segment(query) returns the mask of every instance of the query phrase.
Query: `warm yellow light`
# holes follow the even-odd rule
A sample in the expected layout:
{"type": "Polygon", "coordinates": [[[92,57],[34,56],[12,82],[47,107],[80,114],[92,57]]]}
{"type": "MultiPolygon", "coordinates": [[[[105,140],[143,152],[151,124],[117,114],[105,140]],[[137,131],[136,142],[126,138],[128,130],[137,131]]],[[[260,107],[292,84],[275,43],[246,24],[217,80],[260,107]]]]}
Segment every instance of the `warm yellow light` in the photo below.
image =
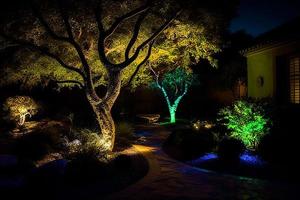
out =
{"type": "Polygon", "coordinates": [[[198,122],[197,120],[194,124],[193,122],[193,127],[195,130],[199,130],[201,126],[201,123],[199,119],[198,122]]]}
{"type": "Polygon", "coordinates": [[[207,121],[204,125],[204,128],[209,129],[211,129],[213,126],[213,124],[208,122],[207,121]]]}
{"type": "Polygon", "coordinates": [[[8,114],[9,115],[5,117],[11,121],[15,121],[16,124],[20,126],[24,125],[26,118],[31,117],[37,113],[39,109],[39,105],[30,97],[26,96],[13,96],[15,97],[11,97],[7,98],[3,106],[5,111],[7,111],[8,114]]]}
{"type": "Polygon", "coordinates": [[[198,130],[202,128],[209,129],[211,129],[214,125],[214,124],[207,121],[202,121],[198,120],[192,124],[192,127],[196,130],[198,130]]]}

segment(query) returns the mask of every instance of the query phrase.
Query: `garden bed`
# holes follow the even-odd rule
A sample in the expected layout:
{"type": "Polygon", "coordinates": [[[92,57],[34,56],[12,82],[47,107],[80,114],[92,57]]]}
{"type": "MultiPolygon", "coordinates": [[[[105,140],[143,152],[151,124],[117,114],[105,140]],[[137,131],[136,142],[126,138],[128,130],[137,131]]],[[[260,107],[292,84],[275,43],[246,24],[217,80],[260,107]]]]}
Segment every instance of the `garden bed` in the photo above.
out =
{"type": "Polygon", "coordinates": [[[103,197],[127,187],[145,176],[148,170],[148,165],[147,160],[128,143],[120,142],[116,145],[115,152],[110,155],[95,156],[94,153],[98,153],[93,149],[85,149],[86,153],[81,151],[75,155],[66,155],[64,151],[61,143],[70,129],[59,126],[53,126],[51,122],[33,127],[31,131],[24,134],[18,134],[18,138],[13,135],[1,135],[0,142],[7,145],[1,147],[0,158],[0,190],[2,197],[9,195],[8,198],[31,197],[34,193],[37,197],[41,197],[48,199],[84,199],[99,198],[103,197]]]}
{"type": "Polygon", "coordinates": [[[225,159],[220,157],[217,152],[217,142],[212,130],[204,130],[196,131],[190,128],[186,129],[176,130],[171,133],[169,137],[165,142],[163,148],[166,153],[171,157],[192,166],[214,172],[239,176],[244,177],[255,178],[267,180],[290,182],[297,183],[299,179],[299,171],[295,168],[296,164],[291,165],[292,161],[289,163],[284,162],[282,163],[275,163],[266,161],[257,153],[245,150],[235,159],[225,159]]]}

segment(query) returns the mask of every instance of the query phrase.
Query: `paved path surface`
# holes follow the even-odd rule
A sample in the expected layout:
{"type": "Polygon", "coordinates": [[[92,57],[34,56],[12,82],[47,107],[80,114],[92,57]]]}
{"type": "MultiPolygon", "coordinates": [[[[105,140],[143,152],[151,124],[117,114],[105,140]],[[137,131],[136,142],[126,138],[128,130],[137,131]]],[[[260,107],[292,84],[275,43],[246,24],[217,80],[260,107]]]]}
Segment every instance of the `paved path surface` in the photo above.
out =
{"type": "Polygon", "coordinates": [[[280,183],[269,182],[256,179],[252,179],[213,173],[198,169],[172,159],[162,151],[161,146],[162,143],[169,134],[167,131],[157,129],[152,131],[144,132],[146,139],[141,145],[135,145],[136,149],[145,155],[149,163],[150,167],[148,174],[140,181],[124,190],[109,197],[108,199],[132,199],[136,200],[175,199],[181,200],[194,199],[265,199],[300,199],[300,190],[299,186],[280,183]]]}

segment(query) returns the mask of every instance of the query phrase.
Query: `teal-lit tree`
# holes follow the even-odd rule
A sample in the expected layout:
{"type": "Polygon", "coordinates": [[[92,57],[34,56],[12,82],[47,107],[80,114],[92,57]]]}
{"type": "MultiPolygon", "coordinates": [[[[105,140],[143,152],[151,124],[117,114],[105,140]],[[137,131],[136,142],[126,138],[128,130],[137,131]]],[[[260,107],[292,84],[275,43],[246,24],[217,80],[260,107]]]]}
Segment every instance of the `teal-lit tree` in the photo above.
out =
{"type": "Polygon", "coordinates": [[[180,67],[179,67],[174,70],[166,73],[165,73],[161,79],[160,81],[160,78],[159,73],[155,72],[152,68],[150,68],[154,75],[155,80],[151,85],[159,89],[162,93],[166,101],[169,110],[170,118],[170,123],[176,123],[176,112],[179,105],[182,99],[188,92],[188,90],[191,86],[193,84],[197,83],[196,75],[192,73],[192,72],[180,67]]]}
{"type": "Polygon", "coordinates": [[[236,101],[232,106],[226,107],[220,110],[219,115],[219,120],[227,127],[230,132],[228,136],[242,141],[247,149],[255,150],[258,145],[262,137],[268,133],[269,131],[270,120],[265,116],[264,111],[262,107],[254,103],[250,103],[245,101],[236,101]]]}

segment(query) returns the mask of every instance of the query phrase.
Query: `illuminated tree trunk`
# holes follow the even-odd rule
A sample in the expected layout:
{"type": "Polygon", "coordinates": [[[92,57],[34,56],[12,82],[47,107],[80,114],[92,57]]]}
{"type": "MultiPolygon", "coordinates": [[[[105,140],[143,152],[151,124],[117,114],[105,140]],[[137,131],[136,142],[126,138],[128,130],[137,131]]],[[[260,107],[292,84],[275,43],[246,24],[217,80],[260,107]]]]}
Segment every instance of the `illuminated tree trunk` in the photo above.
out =
{"type": "Polygon", "coordinates": [[[121,76],[120,72],[116,71],[118,72],[109,72],[110,78],[106,95],[105,96],[102,100],[97,96],[96,97],[93,89],[91,92],[87,93],[87,97],[92,108],[95,114],[97,123],[100,129],[100,132],[102,136],[105,141],[103,148],[108,151],[112,151],[114,147],[115,139],[115,124],[111,114],[111,110],[116,100],[120,93],[121,83],[121,76]]]}
{"type": "Polygon", "coordinates": [[[103,146],[104,149],[108,151],[112,151],[114,146],[115,138],[115,124],[111,114],[111,111],[108,105],[102,103],[93,108],[94,112],[96,116],[96,120],[98,125],[100,129],[100,133],[102,136],[105,143],[103,146]]]}
{"type": "Polygon", "coordinates": [[[172,107],[170,109],[169,107],[170,119],[170,123],[176,123],[176,108],[172,107]]]}
{"type": "Polygon", "coordinates": [[[187,93],[188,87],[188,86],[189,85],[185,84],[184,92],[181,95],[177,97],[173,104],[172,105],[169,97],[164,87],[159,84],[157,84],[159,89],[161,90],[164,96],[164,97],[166,100],[168,106],[170,117],[170,123],[176,123],[176,113],[178,106],[180,102],[183,97],[187,93]]]}

